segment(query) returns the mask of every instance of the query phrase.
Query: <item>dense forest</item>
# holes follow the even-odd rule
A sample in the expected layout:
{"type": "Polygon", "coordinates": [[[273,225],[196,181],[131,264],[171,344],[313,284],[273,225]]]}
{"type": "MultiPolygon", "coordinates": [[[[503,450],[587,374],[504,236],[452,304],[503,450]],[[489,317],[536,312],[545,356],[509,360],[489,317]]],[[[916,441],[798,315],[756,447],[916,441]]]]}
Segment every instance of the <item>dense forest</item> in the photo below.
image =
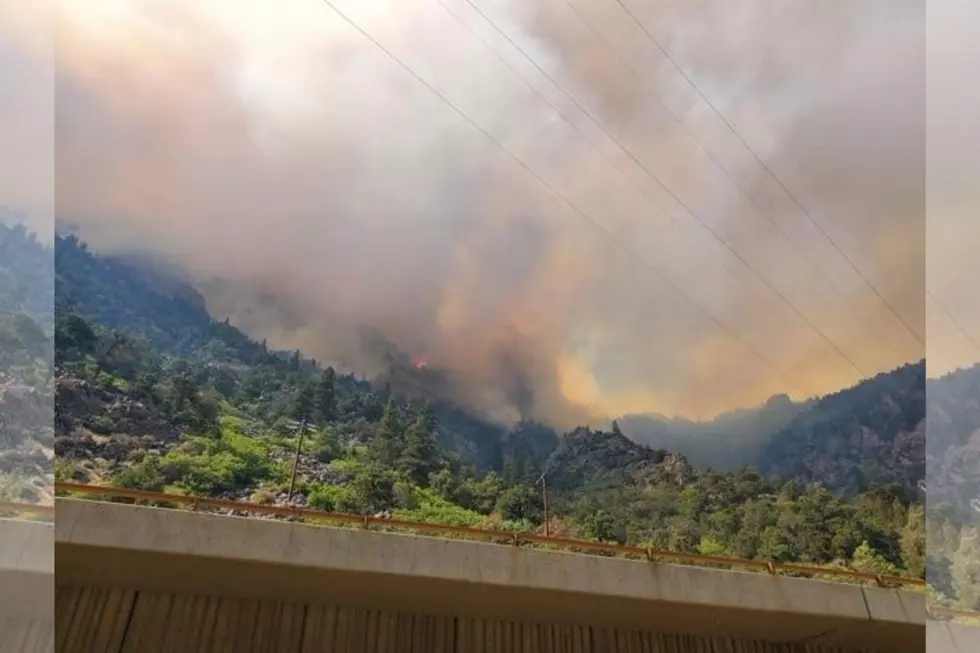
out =
{"type": "Polygon", "coordinates": [[[918,362],[866,380],[855,387],[801,403],[793,403],[786,395],[773,397],[761,407],[734,411],[707,422],[696,422],[659,416],[628,416],[619,421],[625,433],[637,441],[685,454],[695,465],[730,470],[749,464],[765,473],[799,480],[804,483],[818,483],[837,493],[852,495],[873,486],[896,484],[912,492],[925,475],[925,425],[926,403],[925,363],[918,362]]]}
{"type": "Polygon", "coordinates": [[[0,223],[0,501],[16,500],[37,503],[52,497],[54,440],[52,421],[54,397],[54,379],[52,342],[54,277],[52,251],[21,226],[12,227],[0,223]]]}
{"type": "MultiPolygon", "coordinates": [[[[410,520],[524,530],[543,530],[542,473],[548,478],[549,530],[555,534],[696,552],[847,567],[884,573],[926,574],[940,599],[975,607],[979,600],[968,592],[980,556],[969,553],[969,513],[952,506],[927,528],[920,484],[925,476],[923,364],[910,365],[831,396],[798,405],[777,398],[778,417],[737,416],[743,422],[766,423],[771,433],[756,436],[755,465],[721,472],[692,462],[675,451],[640,444],[615,422],[609,431],[583,427],[562,434],[538,422],[497,425],[437,397],[407,397],[389,382],[412,369],[394,370],[384,379],[361,379],[294,352],[275,351],[221,319],[213,319],[193,287],[169,270],[139,265],[139,260],[96,257],[76,237],[58,238],[55,243],[56,471],[58,479],[279,503],[366,514],[385,512],[410,520]],[[926,541],[939,530],[955,545],[947,558],[926,557],[926,541]],[[291,484],[293,455],[302,444],[295,484],[291,484]]],[[[410,366],[410,357],[392,348],[391,366],[410,366]]]]}
{"type": "Polygon", "coordinates": [[[928,511],[927,548],[929,555],[928,581],[951,602],[954,597],[961,607],[980,610],[980,367],[973,367],[930,381],[927,386],[928,402],[927,423],[928,511]]]}

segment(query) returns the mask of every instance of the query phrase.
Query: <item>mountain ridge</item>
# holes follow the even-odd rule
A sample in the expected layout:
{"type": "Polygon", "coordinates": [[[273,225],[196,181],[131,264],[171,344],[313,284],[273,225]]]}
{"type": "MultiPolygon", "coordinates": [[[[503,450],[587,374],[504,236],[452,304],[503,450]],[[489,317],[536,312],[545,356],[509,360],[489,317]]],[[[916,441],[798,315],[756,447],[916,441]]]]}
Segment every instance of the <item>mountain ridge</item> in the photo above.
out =
{"type": "MultiPolygon", "coordinates": [[[[790,447],[798,447],[812,465],[799,473],[793,469],[719,471],[700,468],[679,451],[636,443],[616,421],[609,430],[582,426],[563,433],[530,419],[506,426],[483,419],[445,397],[398,391],[403,377],[438,373],[380,340],[392,370],[370,380],[339,372],[298,352],[277,352],[206,311],[189,290],[174,293],[173,279],[158,283],[146,274],[167,274],[167,267],[152,266],[133,276],[134,260],[99,257],[72,237],[57,239],[56,422],[57,479],[79,481],[367,514],[387,511],[403,519],[518,531],[533,531],[693,553],[836,566],[921,576],[925,571],[923,498],[911,488],[879,483],[894,472],[862,475],[860,488],[826,486],[816,475],[838,451],[814,445],[811,435],[836,415],[818,401],[800,406],[778,396],[767,402],[769,424],[790,447]],[[548,522],[546,527],[543,490],[547,485],[548,522]],[[808,429],[790,428],[800,418],[808,429]]],[[[845,391],[829,407],[854,413],[856,422],[871,429],[894,394],[887,382],[845,391]]],[[[863,466],[891,465],[887,447],[868,451],[863,466]]],[[[759,424],[752,410],[727,414],[725,424],[759,424]]],[[[882,443],[897,442],[897,433],[882,431],[882,443]]]]}
{"type": "MultiPolygon", "coordinates": [[[[876,375],[854,386],[823,397],[795,403],[785,395],[775,395],[760,407],[731,410],[706,423],[654,415],[627,415],[616,419],[617,429],[639,444],[676,453],[697,467],[732,471],[747,465],[786,478],[821,483],[836,492],[852,493],[882,482],[899,482],[912,495],[915,483],[924,478],[924,448],[921,437],[924,420],[924,393],[914,393],[907,382],[896,391],[889,384],[889,379],[918,379],[925,366],[921,361],[876,375]],[[899,409],[903,423],[873,423],[874,418],[889,415],[890,392],[907,392],[910,402],[899,409]],[[887,429],[883,441],[874,446],[878,427],[887,429]],[[865,428],[864,437],[852,430],[856,427],[865,428]],[[857,457],[861,463],[848,462],[847,456],[857,457]],[[859,411],[859,419],[846,411],[859,411]],[[880,464],[889,466],[888,470],[876,469],[880,464]]],[[[263,354],[264,347],[226,321],[212,319],[203,300],[180,269],[156,259],[145,260],[134,254],[101,258],[91,254],[75,235],[56,238],[58,304],[64,310],[84,305],[94,320],[111,327],[138,332],[166,351],[182,354],[207,347],[220,360],[222,350],[245,351],[247,361],[263,354]],[[148,313],[161,318],[152,324],[144,317],[148,313]],[[127,310],[116,312],[104,308],[123,305],[127,310]]],[[[457,435],[466,429],[441,429],[440,442],[464,453],[467,462],[483,470],[501,466],[507,454],[507,434],[521,429],[488,421],[430,392],[426,399],[435,403],[444,420],[465,423],[483,436],[461,440],[457,435]]],[[[436,377],[438,369],[416,369],[410,355],[383,341],[383,334],[373,334],[388,351],[389,371],[374,380],[399,393],[416,389],[419,375],[436,377]]],[[[557,431],[540,424],[535,436],[557,443],[557,431]]],[[[279,352],[284,358],[294,353],[279,352]]]]}

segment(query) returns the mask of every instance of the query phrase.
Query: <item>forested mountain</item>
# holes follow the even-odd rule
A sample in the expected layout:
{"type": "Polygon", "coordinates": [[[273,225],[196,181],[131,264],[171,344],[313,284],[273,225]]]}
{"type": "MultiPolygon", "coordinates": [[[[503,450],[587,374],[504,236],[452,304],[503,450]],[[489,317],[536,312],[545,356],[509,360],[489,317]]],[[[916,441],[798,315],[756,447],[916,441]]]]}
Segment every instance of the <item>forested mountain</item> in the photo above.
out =
{"type": "MultiPolygon", "coordinates": [[[[57,441],[59,477],[152,489],[303,504],[352,512],[390,511],[409,519],[524,529],[542,529],[543,507],[539,479],[547,475],[551,532],[680,550],[923,574],[925,525],[920,496],[915,494],[914,453],[906,461],[906,434],[917,429],[914,366],[869,381],[867,385],[800,406],[775,398],[765,418],[745,414],[728,417],[746,433],[753,420],[773,428],[772,438],[758,438],[763,474],[749,468],[725,472],[700,469],[666,447],[652,449],[627,438],[616,423],[609,432],[583,427],[561,434],[544,424],[526,422],[510,426],[496,425],[436,396],[408,398],[384,380],[357,379],[293,352],[273,352],[226,322],[211,318],[196,293],[164,269],[95,256],[73,237],[57,239],[57,441]],[[301,433],[304,440],[293,497],[289,498],[291,461],[301,433]],[[798,447],[800,466],[786,464],[791,448],[798,447]],[[833,457],[858,456],[832,468],[833,457]],[[829,489],[819,483],[830,464],[829,489]]],[[[392,366],[401,365],[402,355],[391,355],[392,366]]]]}
{"type": "Polygon", "coordinates": [[[766,404],[757,408],[734,410],[704,422],[653,414],[647,415],[626,415],[617,420],[626,435],[640,443],[681,453],[698,466],[727,471],[735,470],[745,465],[755,465],[759,463],[764,448],[773,435],[785,428],[792,420],[811,406],[812,402],[794,403],[787,395],[778,395],[769,399],[766,404]]]}
{"type": "Polygon", "coordinates": [[[625,432],[638,441],[684,453],[696,464],[729,471],[747,464],[784,478],[794,478],[805,483],[817,482],[836,492],[851,494],[873,486],[894,483],[912,492],[925,475],[925,361],[867,379],[856,386],[815,400],[795,404],[786,396],[773,397],[761,408],[736,411],[703,423],[657,416],[627,416],[619,421],[625,432]]]}
{"type": "Polygon", "coordinates": [[[958,598],[959,604],[980,610],[980,365],[930,381],[927,385],[928,404],[927,425],[928,434],[927,451],[928,533],[929,581],[948,598],[958,598]]]}
{"type": "Polygon", "coordinates": [[[852,388],[821,398],[772,437],[764,448],[759,463],[760,469],[765,472],[798,479],[806,483],[818,482],[832,490],[850,495],[870,487],[894,484],[912,493],[918,482],[925,479],[925,362],[919,362],[867,380],[852,388]]]}
{"type": "Polygon", "coordinates": [[[22,227],[12,227],[0,223],[0,500],[40,501],[50,497],[51,473],[53,466],[53,433],[51,429],[53,400],[53,376],[51,339],[53,328],[53,253],[22,227]]]}

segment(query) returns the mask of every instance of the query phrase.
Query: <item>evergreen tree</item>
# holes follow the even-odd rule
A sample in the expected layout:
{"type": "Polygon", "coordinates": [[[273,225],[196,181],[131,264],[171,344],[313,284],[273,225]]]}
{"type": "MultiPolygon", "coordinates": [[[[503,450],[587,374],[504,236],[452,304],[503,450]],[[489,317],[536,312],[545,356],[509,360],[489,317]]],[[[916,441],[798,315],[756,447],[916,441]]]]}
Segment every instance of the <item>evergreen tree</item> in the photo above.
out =
{"type": "Polygon", "coordinates": [[[912,505],[909,510],[906,524],[902,530],[900,538],[901,557],[906,570],[917,577],[923,577],[925,573],[926,559],[925,534],[925,515],[923,507],[919,505],[912,505]]]}
{"type": "Polygon", "coordinates": [[[315,409],[316,407],[314,389],[310,383],[302,383],[293,399],[292,405],[289,412],[289,417],[298,422],[304,427],[309,425],[313,420],[315,409]]]}
{"type": "Polygon", "coordinates": [[[583,520],[583,534],[588,538],[603,542],[624,544],[626,540],[625,530],[614,515],[605,510],[599,509],[597,510],[590,510],[583,520]]]}
{"type": "Polygon", "coordinates": [[[536,523],[541,520],[543,508],[542,497],[535,489],[523,484],[518,484],[503,491],[498,500],[497,509],[505,519],[516,520],[526,520],[536,523]]]}
{"type": "Polygon", "coordinates": [[[371,457],[376,463],[389,468],[395,466],[403,451],[403,427],[399,410],[392,396],[388,401],[371,445],[371,457]]]}
{"type": "Polygon", "coordinates": [[[333,420],[336,415],[336,399],[335,372],[332,367],[328,367],[321,374],[316,387],[316,416],[320,424],[325,424],[333,420]]]}
{"type": "Polygon", "coordinates": [[[429,475],[438,469],[438,454],[432,432],[432,421],[424,414],[415,419],[405,432],[404,445],[399,461],[398,468],[416,484],[424,486],[428,483],[429,475]]]}
{"type": "Polygon", "coordinates": [[[966,609],[973,610],[980,609],[980,529],[971,526],[963,528],[960,534],[959,545],[952,558],[951,567],[952,583],[959,605],[966,609]]]}
{"type": "Polygon", "coordinates": [[[391,475],[378,465],[369,465],[356,475],[351,484],[351,489],[359,504],[364,512],[376,512],[391,509],[395,503],[395,483],[391,475]]]}

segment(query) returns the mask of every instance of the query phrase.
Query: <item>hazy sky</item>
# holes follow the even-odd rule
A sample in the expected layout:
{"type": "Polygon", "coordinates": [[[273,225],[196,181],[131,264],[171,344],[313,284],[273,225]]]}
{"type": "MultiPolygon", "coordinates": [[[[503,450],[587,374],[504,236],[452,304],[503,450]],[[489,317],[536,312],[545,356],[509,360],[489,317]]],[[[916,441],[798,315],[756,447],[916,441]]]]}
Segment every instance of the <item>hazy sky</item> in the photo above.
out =
{"type": "Polygon", "coordinates": [[[927,325],[928,367],[930,375],[937,376],[959,367],[980,361],[980,260],[980,220],[976,210],[980,204],[980,184],[977,177],[980,166],[980,126],[976,119],[980,112],[980,94],[974,85],[963,84],[963,80],[974,73],[980,57],[980,44],[976,32],[980,22],[980,5],[968,0],[943,0],[928,4],[929,44],[927,78],[928,106],[927,137],[929,146],[927,160],[927,325]]]}
{"type": "Polygon", "coordinates": [[[26,3],[15,0],[0,0],[0,111],[0,220],[7,218],[26,222],[41,235],[50,237],[53,233],[55,195],[54,180],[54,94],[55,51],[53,39],[54,15],[46,0],[35,3],[26,3]]]}
{"type": "MultiPolygon", "coordinates": [[[[199,280],[214,311],[280,346],[299,346],[322,360],[348,360],[368,371],[372,361],[356,356],[351,335],[358,324],[375,325],[408,350],[456,372],[465,397],[504,416],[512,411],[507,390],[516,381],[534,388],[535,413],[560,422],[644,410],[704,417],[782,392],[801,397],[834,390],[925,354],[925,20],[922,0],[659,0],[342,0],[333,4],[356,28],[323,0],[90,0],[58,4],[57,196],[59,217],[77,222],[97,248],[149,248],[188,267],[199,280]]],[[[0,64],[38,51],[28,42],[0,50],[0,64]]],[[[943,356],[945,369],[977,358],[964,346],[943,356]]]]}

